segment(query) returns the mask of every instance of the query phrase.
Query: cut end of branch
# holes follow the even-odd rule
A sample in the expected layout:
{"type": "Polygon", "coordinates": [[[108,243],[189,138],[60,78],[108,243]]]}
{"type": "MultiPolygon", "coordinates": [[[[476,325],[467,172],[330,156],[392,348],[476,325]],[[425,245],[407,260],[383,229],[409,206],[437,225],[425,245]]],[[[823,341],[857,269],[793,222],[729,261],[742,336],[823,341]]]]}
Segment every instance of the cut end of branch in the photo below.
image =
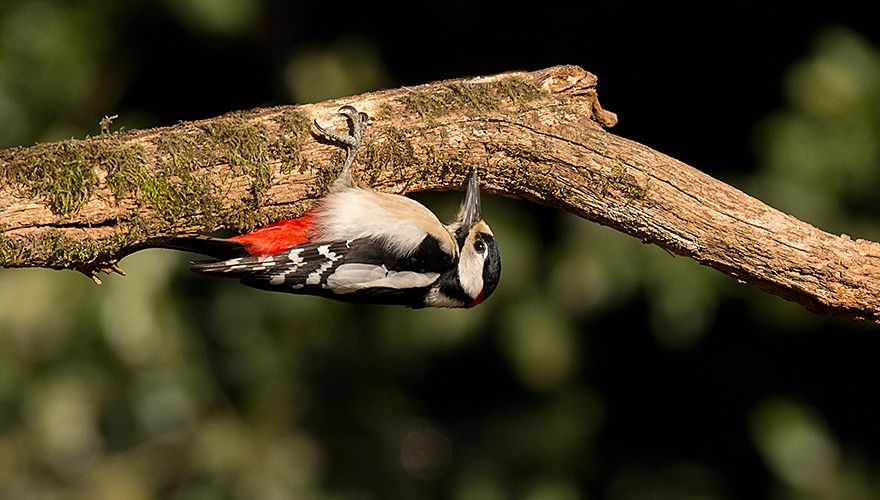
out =
{"type": "Polygon", "coordinates": [[[570,65],[551,67],[544,71],[548,73],[541,83],[541,88],[552,93],[569,93],[575,96],[588,97],[591,102],[592,119],[605,128],[610,128],[616,125],[618,120],[616,113],[604,110],[598,100],[597,87],[598,77],[578,66],[570,65]]]}

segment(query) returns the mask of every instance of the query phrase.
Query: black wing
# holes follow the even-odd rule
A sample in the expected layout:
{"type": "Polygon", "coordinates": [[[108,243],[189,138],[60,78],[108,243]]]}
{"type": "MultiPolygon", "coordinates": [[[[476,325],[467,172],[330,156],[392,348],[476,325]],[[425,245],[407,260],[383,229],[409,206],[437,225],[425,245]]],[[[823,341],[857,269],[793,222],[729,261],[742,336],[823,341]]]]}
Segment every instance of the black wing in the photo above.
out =
{"type": "Polygon", "coordinates": [[[248,256],[219,261],[193,263],[192,270],[205,275],[239,278],[243,284],[257,288],[288,293],[316,295],[344,301],[406,305],[412,307],[422,307],[424,296],[439,276],[439,272],[398,268],[400,263],[393,260],[382,244],[366,239],[321,243],[309,243],[275,255],[267,256],[248,256]]]}

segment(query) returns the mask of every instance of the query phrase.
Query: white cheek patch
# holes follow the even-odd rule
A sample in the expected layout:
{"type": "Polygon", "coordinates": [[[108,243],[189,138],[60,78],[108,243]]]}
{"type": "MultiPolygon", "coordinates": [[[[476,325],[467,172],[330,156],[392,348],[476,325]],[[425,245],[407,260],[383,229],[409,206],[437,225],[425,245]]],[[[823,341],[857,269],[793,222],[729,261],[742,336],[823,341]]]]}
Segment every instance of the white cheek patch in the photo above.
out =
{"type": "Polygon", "coordinates": [[[367,264],[352,263],[340,265],[327,279],[326,287],[335,293],[340,294],[352,293],[362,289],[379,288],[386,288],[403,289],[424,287],[430,285],[439,277],[439,273],[419,273],[407,271],[398,272],[388,271],[386,267],[367,264]]]}
{"type": "Polygon", "coordinates": [[[466,240],[461,253],[458,267],[459,275],[459,280],[463,290],[470,297],[477,297],[483,289],[483,271],[486,252],[481,253],[477,253],[473,246],[475,239],[475,234],[471,233],[466,240]]]}

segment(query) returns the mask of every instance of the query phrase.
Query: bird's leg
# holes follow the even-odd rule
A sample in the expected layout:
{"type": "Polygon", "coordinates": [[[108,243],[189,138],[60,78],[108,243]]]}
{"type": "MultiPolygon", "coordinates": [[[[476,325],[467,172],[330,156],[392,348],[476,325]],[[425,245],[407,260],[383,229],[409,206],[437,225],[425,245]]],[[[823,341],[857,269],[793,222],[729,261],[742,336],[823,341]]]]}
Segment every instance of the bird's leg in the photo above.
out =
{"type": "Polygon", "coordinates": [[[346,149],[346,155],[341,172],[331,187],[331,189],[349,187],[353,187],[354,185],[351,175],[351,167],[355,156],[362,142],[362,139],[367,126],[371,124],[370,119],[366,113],[360,112],[351,105],[346,105],[339,109],[338,114],[346,117],[349,122],[351,134],[342,134],[330,131],[322,127],[316,119],[314,123],[317,130],[324,136],[330,140],[342,146],[346,149]]]}

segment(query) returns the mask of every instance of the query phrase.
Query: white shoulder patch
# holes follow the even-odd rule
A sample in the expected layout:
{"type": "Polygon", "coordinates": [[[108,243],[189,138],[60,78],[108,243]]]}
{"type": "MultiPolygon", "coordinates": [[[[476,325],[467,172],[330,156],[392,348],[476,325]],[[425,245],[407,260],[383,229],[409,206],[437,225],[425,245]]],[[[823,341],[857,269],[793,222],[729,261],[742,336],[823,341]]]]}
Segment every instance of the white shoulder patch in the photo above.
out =
{"type": "Polygon", "coordinates": [[[357,263],[346,263],[337,267],[327,279],[325,286],[338,294],[345,294],[365,289],[381,287],[400,289],[417,288],[430,285],[439,277],[439,273],[419,273],[408,271],[397,272],[388,270],[385,266],[357,263]]]}

